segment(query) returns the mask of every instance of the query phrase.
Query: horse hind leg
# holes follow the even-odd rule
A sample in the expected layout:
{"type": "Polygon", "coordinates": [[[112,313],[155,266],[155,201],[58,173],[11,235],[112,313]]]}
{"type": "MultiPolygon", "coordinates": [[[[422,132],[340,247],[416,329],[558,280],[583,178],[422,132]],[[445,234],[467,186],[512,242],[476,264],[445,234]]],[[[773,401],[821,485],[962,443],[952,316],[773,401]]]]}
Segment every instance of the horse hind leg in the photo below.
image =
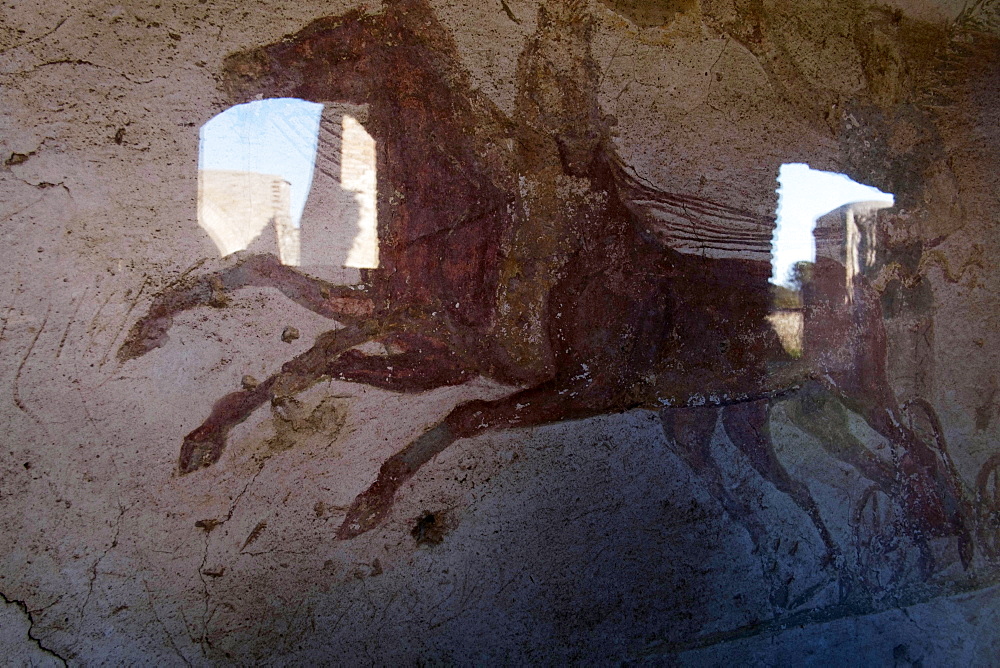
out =
{"type": "Polygon", "coordinates": [[[373,302],[363,291],[350,286],[336,285],[308,276],[291,267],[285,266],[272,254],[243,256],[231,266],[218,271],[183,280],[177,284],[166,289],[154,299],[147,314],[135,323],[118,352],[118,359],[123,362],[136,358],[164,345],[175,314],[201,306],[226,306],[230,293],[245,287],[269,287],[277,289],[299,305],[323,316],[348,324],[357,324],[373,312],[373,302]]]}
{"type": "Polygon", "coordinates": [[[778,458],[771,439],[768,423],[769,400],[761,400],[734,404],[723,408],[722,415],[723,426],[734,445],[747,457],[754,469],[777,489],[788,496],[810,518],[824,545],[827,554],[826,562],[836,562],[840,554],[839,547],[830,534],[822,518],[819,508],[806,485],[792,478],[778,458]]]}
{"type": "MultiPolygon", "coordinates": [[[[932,489],[928,487],[926,474],[913,458],[914,448],[904,446],[903,456],[893,463],[881,460],[851,432],[847,407],[841,398],[842,394],[819,384],[809,384],[788,405],[787,412],[793,424],[814,437],[831,456],[854,467],[859,474],[871,481],[879,492],[900,505],[903,515],[894,525],[902,529],[920,553],[922,573],[933,571],[934,557],[929,543],[930,527],[942,524],[935,516],[941,506],[932,489]]],[[[897,447],[901,444],[905,429],[900,421],[886,411],[868,410],[860,413],[870,427],[897,447]]],[[[884,533],[884,527],[869,527],[871,532],[884,533]]],[[[865,497],[870,497],[873,492],[865,492],[865,497]]],[[[862,407],[852,401],[852,406],[862,407]]]]}
{"type": "MultiPolygon", "coordinates": [[[[713,459],[710,452],[712,440],[721,412],[724,426],[735,444],[747,455],[747,450],[741,446],[740,435],[734,435],[732,426],[734,418],[725,414],[730,408],[706,407],[692,408],[669,408],[661,410],[660,416],[667,439],[676,447],[676,452],[688,465],[704,485],[709,494],[719,502],[730,517],[747,531],[754,547],[754,552],[761,561],[762,574],[766,581],[769,598],[776,611],[798,606],[800,602],[789,602],[789,588],[793,579],[787,572],[783,573],[777,553],[778,544],[769,539],[769,530],[749,505],[732,493],[718,465],[713,459]]],[[[807,598],[812,590],[807,590],[800,598],[807,598]]],[[[760,458],[753,464],[757,468],[760,458]]]]}
{"type": "Polygon", "coordinates": [[[980,546],[988,560],[994,563],[1000,561],[1000,452],[991,456],[981,468],[977,476],[976,489],[977,532],[980,546]]]}
{"type": "Polygon", "coordinates": [[[965,568],[970,566],[974,555],[975,545],[972,534],[976,525],[975,511],[950,453],[943,427],[937,414],[931,403],[922,398],[915,398],[904,403],[901,410],[909,419],[910,432],[919,440],[933,443],[937,455],[939,484],[946,492],[944,496],[945,509],[958,540],[959,555],[965,568]]]}

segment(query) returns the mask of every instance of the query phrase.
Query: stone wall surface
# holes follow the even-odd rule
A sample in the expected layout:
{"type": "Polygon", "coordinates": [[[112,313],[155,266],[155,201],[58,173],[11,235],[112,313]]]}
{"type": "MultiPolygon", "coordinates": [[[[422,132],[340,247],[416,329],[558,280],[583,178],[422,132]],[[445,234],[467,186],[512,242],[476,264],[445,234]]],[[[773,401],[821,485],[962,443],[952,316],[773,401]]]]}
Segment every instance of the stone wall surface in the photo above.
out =
{"type": "Polygon", "coordinates": [[[0,653],[15,665],[544,663],[993,665],[999,650],[997,579],[1000,565],[1000,303],[1000,156],[1000,3],[899,0],[877,6],[858,0],[406,0],[273,2],[42,2],[0,5],[0,525],[0,653]],[[291,96],[353,109],[376,145],[379,266],[341,283],[342,270],[302,272],[252,248],[222,258],[198,222],[199,128],[232,104],[291,96]],[[870,216],[871,260],[853,274],[824,257],[802,274],[795,321],[801,349],[785,347],[771,325],[776,290],[768,282],[778,169],[793,161],[842,174],[895,195],[895,206],[870,216]]]}

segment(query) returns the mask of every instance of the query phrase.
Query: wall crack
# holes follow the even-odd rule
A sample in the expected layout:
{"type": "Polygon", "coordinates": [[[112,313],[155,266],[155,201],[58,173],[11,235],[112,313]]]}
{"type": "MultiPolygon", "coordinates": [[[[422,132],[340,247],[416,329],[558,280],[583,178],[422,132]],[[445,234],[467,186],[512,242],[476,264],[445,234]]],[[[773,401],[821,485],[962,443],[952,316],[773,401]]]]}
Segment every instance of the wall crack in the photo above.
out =
{"type": "Polygon", "coordinates": [[[44,653],[60,661],[63,666],[68,666],[67,660],[54,650],[42,643],[41,639],[33,634],[35,623],[32,611],[24,601],[8,597],[5,593],[0,592],[0,598],[4,603],[18,607],[28,619],[29,625],[27,632],[27,637],[44,653]]]}

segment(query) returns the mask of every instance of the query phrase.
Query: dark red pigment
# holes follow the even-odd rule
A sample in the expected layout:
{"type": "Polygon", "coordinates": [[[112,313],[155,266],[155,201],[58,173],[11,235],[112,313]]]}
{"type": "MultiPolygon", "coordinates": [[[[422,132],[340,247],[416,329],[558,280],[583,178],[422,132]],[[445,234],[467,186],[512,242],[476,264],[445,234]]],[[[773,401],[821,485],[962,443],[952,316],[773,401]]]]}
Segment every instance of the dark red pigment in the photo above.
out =
{"type": "Polygon", "coordinates": [[[336,377],[401,392],[419,392],[484,376],[524,388],[501,400],[461,403],[443,421],[385,462],[375,482],[355,500],[337,534],[346,540],[374,527],[389,513],[396,492],[421,466],[456,440],[491,430],[530,426],[642,408],[660,410],[667,437],[732,515],[750,524],[751,511],[727,489],[708,447],[718,421],[760,474],[793,499],[813,520],[832,556],[836,550],[807,487],[789,476],[775,454],[767,428],[767,413],[774,397],[798,394],[803,427],[820,435],[847,407],[860,415],[901,453],[895,466],[878,459],[858,442],[824,443],[832,454],[853,465],[906,509],[906,530],[925,547],[928,536],[956,536],[968,546],[968,507],[942,448],[935,449],[910,430],[885,376],[886,338],[875,293],[861,276],[856,278],[849,307],[842,265],[821,260],[805,293],[805,355],[799,361],[785,355],[768,322],[770,265],[759,259],[713,259],[675,252],[648,233],[649,222],[633,201],[654,199],[669,214],[694,222],[711,217],[716,233],[728,219],[761,231],[735,234],[726,243],[745,246],[748,258],[768,243],[773,222],[728,206],[639,184],[618,161],[596,99],[597,73],[589,51],[589,24],[573,5],[540,12],[538,31],[519,58],[517,111],[511,120],[471,87],[451,40],[424,0],[401,0],[374,16],[357,12],[322,20],[275,44],[229,57],[223,81],[234,104],[259,95],[369,104],[367,129],[378,142],[380,269],[364,271],[362,288],[328,284],[281,265],[273,256],[250,256],[229,269],[189,280],[160,294],[118,352],[124,361],[163,345],[174,314],[197,306],[225,304],[226,293],[248,286],[273,286],[299,304],[342,324],[254,389],[234,392],[216,402],[207,420],[184,439],[178,467],[183,474],[215,463],[223,452],[229,430],[261,405],[302,391],[324,377],[336,377]],[[522,176],[542,190],[570,177],[592,194],[561,208],[557,198],[523,201],[522,176]],[[371,356],[352,348],[369,340],[388,344],[389,356],[371,356]],[[518,332],[542,331],[539,340],[528,340],[518,332]]]}

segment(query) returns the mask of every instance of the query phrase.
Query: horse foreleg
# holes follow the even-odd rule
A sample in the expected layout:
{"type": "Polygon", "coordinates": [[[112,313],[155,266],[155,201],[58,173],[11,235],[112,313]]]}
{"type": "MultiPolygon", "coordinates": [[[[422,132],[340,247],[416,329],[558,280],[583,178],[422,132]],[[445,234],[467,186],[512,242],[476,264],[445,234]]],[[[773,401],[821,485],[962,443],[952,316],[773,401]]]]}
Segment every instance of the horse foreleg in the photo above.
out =
{"type": "Polygon", "coordinates": [[[818,507],[807,486],[791,477],[776,455],[771,438],[768,423],[769,402],[764,400],[729,405],[723,409],[723,425],[732,442],[745,454],[756,471],[783,493],[789,496],[809,517],[816,528],[827,551],[828,561],[835,561],[840,552],[839,547],[832,538],[822,518],[818,507]]]}
{"type": "Polygon", "coordinates": [[[726,484],[721,471],[711,454],[711,443],[718,420],[720,408],[712,406],[705,407],[663,408],[659,414],[666,439],[673,444],[675,452],[706,487],[706,491],[720,504],[728,515],[747,530],[756,549],[761,545],[766,536],[766,530],[756,519],[751,508],[732,493],[726,484]]]}
{"type": "Polygon", "coordinates": [[[320,315],[348,324],[354,324],[373,313],[373,303],[364,291],[347,286],[333,284],[305,275],[293,268],[283,265],[274,255],[255,255],[241,259],[231,267],[183,281],[179,284],[168,288],[155,298],[147,314],[135,323],[118,352],[118,357],[123,362],[140,356],[166,344],[168,331],[176,314],[201,306],[225,306],[228,302],[228,294],[245,287],[271,287],[279,290],[294,302],[320,315]]]}
{"type": "Polygon", "coordinates": [[[225,447],[228,434],[232,428],[246,420],[253,411],[269,400],[275,402],[303,391],[325,376],[331,359],[370,338],[370,333],[355,327],[347,327],[319,335],[312,348],[283,365],[282,371],[272,376],[254,388],[230,393],[215,403],[209,416],[201,425],[185,437],[178,460],[178,471],[184,475],[217,462],[225,447]]]}

